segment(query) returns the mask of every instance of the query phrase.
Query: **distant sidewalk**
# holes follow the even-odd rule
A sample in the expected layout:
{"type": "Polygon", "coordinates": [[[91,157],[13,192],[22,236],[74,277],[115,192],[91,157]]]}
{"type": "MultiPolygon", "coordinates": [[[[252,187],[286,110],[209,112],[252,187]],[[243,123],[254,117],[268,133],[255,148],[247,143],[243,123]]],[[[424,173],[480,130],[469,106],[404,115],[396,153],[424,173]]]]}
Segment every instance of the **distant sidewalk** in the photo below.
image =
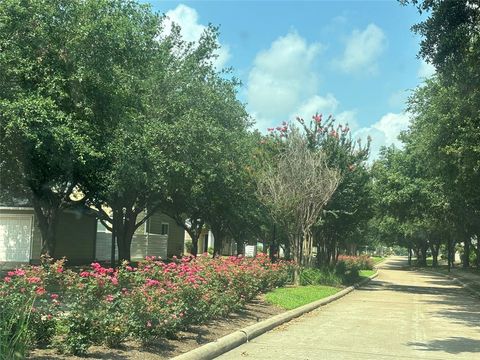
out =
{"type": "Polygon", "coordinates": [[[472,290],[480,297],[480,270],[473,268],[469,269],[465,269],[459,265],[458,267],[452,268],[449,273],[445,268],[432,269],[433,271],[442,273],[448,276],[456,279],[460,281],[463,285],[472,290]]]}

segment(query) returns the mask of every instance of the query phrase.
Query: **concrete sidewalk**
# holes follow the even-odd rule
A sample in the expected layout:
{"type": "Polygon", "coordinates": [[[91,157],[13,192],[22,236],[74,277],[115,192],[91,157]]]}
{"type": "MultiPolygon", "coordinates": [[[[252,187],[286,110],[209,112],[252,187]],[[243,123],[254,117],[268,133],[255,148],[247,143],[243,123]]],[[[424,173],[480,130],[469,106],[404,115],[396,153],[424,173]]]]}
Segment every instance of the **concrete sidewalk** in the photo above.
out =
{"type": "Polygon", "coordinates": [[[404,270],[406,258],[395,257],[381,265],[379,277],[364,287],[339,300],[267,333],[219,357],[218,359],[312,359],[471,359],[480,358],[480,301],[472,296],[460,286],[441,275],[404,270]]]}
{"type": "Polygon", "coordinates": [[[465,286],[469,287],[479,298],[480,296],[480,273],[475,269],[464,269],[461,267],[455,267],[457,268],[452,268],[450,273],[445,268],[435,269],[430,270],[432,271],[437,272],[449,277],[457,279],[465,286]]]}

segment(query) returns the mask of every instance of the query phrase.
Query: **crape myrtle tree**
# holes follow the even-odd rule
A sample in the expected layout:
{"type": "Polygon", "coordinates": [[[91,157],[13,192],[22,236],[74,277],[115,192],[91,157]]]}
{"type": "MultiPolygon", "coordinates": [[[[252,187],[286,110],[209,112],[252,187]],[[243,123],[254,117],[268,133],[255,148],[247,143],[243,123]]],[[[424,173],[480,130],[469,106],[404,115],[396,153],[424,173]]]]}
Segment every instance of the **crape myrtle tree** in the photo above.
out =
{"type": "Polygon", "coordinates": [[[323,119],[322,115],[317,114],[308,122],[301,118],[297,118],[305,133],[312,151],[323,151],[326,156],[327,165],[338,170],[340,174],[340,180],[337,188],[323,210],[323,215],[315,226],[313,231],[315,245],[317,249],[317,266],[328,266],[335,263],[340,251],[354,254],[361,240],[365,240],[364,234],[371,214],[370,181],[370,174],[367,166],[370,144],[370,138],[368,138],[366,144],[362,144],[360,139],[354,140],[348,125],[337,124],[333,116],[323,119]]]}
{"type": "MultiPolygon", "coordinates": [[[[274,139],[275,135],[283,137],[281,133],[275,134],[275,128],[268,128],[270,134],[266,137],[258,131],[252,132],[250,138],[252,142],[249,158],[248,172],[253,180],[253,192],[254,198],[250,198],[248,205],[248,210],[252,216],[247,217],[254,223],[249,227],[253,230],[252,232],[257,237],[263,240],[263,251],[269,254],[271,260],[275,261],[281,247],[283,249],[285,258],[290,259],[291,254],[288,240],[282,227],[276,223],[265,203],[261,201],[257,194],[257,179],[263,174],[264,168],[264,164],[273,163],[279,155],[283,145],[279,138],[274,139]]],[[[282,127],[278,127],[279,130],[288,128],[285,123],[282,127]]]]}
{"type": "MultiPolygon", "coordinates": [[[[287,234],[289,245],[293,260],[299,265],[313,266],[313,240],[312,227],[319,221],[324,207],[336,189],[340,180],[340,173],[335,169],[328,167],[325,154],[321,151],[311,151],[308,140],[296,127],[285,124],[279,131],[278,136],[267,137],[266,141],[276,143],[278,148],[277,152],[270,161],[263,164],[263,172],[258,175],[258,196],[270,211],[272,217],[284,230],[287,234]]],[[[295,283],[299,283],[298,267],[294,277],[295,283]]]]}
{"type": "Polygon", "coordinates": [[[79,186],[81,174],[102,156],[97,149],[98,135],[112,132],[117,122],[137,106],[131,79],[142,77],[142,67],[150,55],[157,32],[158,18],[151,13],[148,7],[125,1],[61,0],[48,1],[34,0],[27,1],[7,0],[0,3],[0,103],[1,182],[8,188],[12,183],[22,184],[34,206],[42,236],[42,252],[54,255],[56,238],[55,227],[60,211],[72,205],[72,194],[79,186]]]}

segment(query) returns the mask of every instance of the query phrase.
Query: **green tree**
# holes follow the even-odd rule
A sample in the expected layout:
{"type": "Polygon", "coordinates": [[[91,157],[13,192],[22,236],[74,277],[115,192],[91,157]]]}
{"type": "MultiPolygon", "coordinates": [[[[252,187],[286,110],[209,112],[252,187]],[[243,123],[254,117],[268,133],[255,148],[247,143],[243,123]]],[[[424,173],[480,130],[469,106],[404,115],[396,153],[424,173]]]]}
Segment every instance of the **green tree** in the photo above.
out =
{"type": "MultiPolygon", "coordinates": [[[[422,161],[424,171],[441,184],[442,192],[450,209],[448,218],[452,221],[452,235],[455,241],[464,243],[465,252],[469,254],[471,237],[478,233],[477,220],[480,208],[480,191],[476,185],[479,181],[480,153],[478,142],[480,135],[478,128],[478,113],[477,106],[471,96],[465,96],[461,90],[455,85],[448,85],[439,78],[433,78],[414,91],[409,101],[409,110],[413,115],[412,125],[404,140],[408,148],[412,149],[422,161]]],[[[464,266],[468,266],[468,256],[465,256],[464,266]]]]}
{"type": "Polygon", "coordinates": [[[336,190],[325,207],[321,221],[314,227],[315,243],[317,250],[317,265],[323,266],[335,263],[340,251],[352,252],[359,244],[359,238],[364,238],[363,234],[370,216],[370,173],[366,163],[369,155],[370,139],[363,146],[360,139],[354,140],[348,125],[337,124],[332,116],[323,120],[322,115],[316,114],[307,124],[304,119],[297,118],[304,130],[312,151],[323,151],[327,158],[328,166],[337,169],[341,175],[341,179],[336,190]]]}
{"type": "Polygon", "coordinates": [[[478,68],[478,60],[480,56],[480,40],[478,29],[480,22],[480,9],[476,3],[468,0],[399,0],[403,5],[412,4],[416,6],[420,13],[427,13],[426,19],[412,27],[413,31],[422,36],[420,54],[424,59],[434,65],[439,73],[460,86],[466,93],[476,88],[477,92],[480,84],[480,72],[478,68]]]}
{"type": "Polygon", "coordinates": [[[0,129],[2,185],[8,186],[14,182],[22,184],[28,191],[28,195],[32,200],[42,235],[42,252],[54,255],[55,245],[55,227],[60,211],[72,204],[72,194],[78,187],[81,175],[102,157],[97,151],[95,143],[108,141],[105,135],[113,129],[118,119],[125,116],[136,103],[136,99],[130,96],[134,90],[128,87],[135,83],[131,78],[143,77],[142,67],[158,44],[156,37],[158,33],[159,18],[151,13],[149,7],[126,1],[70,1],[61,0],[51,1],[33,0],[27,1],[7,0],[0,3],[0,95],[0,129]]]}

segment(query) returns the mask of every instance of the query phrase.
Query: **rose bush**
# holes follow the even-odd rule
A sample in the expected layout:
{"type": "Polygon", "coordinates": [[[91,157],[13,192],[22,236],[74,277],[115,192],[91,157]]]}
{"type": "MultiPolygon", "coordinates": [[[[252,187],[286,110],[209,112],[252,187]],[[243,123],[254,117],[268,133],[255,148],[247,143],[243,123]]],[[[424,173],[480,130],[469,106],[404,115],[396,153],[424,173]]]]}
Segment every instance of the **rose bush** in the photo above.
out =
{"type": "Polygon", "coordinates": [[[64,261],[46,261],[40,266],[30,266],[9,272],[0,285],[0,294],[24,303],[29,299],[34,299],[31,313],[28,317],[28,333],[31,346],[52,346],[63,352],[81,355],[86,353],[90,345],[102,343],[110,347],[116,347],[129,338],[146,343],[159,338],[174,336],[179,331],[212,318],[225,315],[240,308],[260,293],[285,284],[291,278],[292,264],[288,262],[271,263],[266,256],[260,255],[255,258],[229,257],[209,258],[208,256],[177,258],[168,263],[154,257],[148,257],[134,266],[126,262],[116,269],[105,267],[98,263],[92,263],[90,268],[73,271],[64,267],[64,261]]]}
{"type": "Polygon", "coordinates": [[[338,262],[344,262],[347,266],[348,267],[356,267],[360,270],[372,270],[374,267],[374,263],[372,259],[367,255],[354,256],[340,255],[338,258],[338,262]]]}

